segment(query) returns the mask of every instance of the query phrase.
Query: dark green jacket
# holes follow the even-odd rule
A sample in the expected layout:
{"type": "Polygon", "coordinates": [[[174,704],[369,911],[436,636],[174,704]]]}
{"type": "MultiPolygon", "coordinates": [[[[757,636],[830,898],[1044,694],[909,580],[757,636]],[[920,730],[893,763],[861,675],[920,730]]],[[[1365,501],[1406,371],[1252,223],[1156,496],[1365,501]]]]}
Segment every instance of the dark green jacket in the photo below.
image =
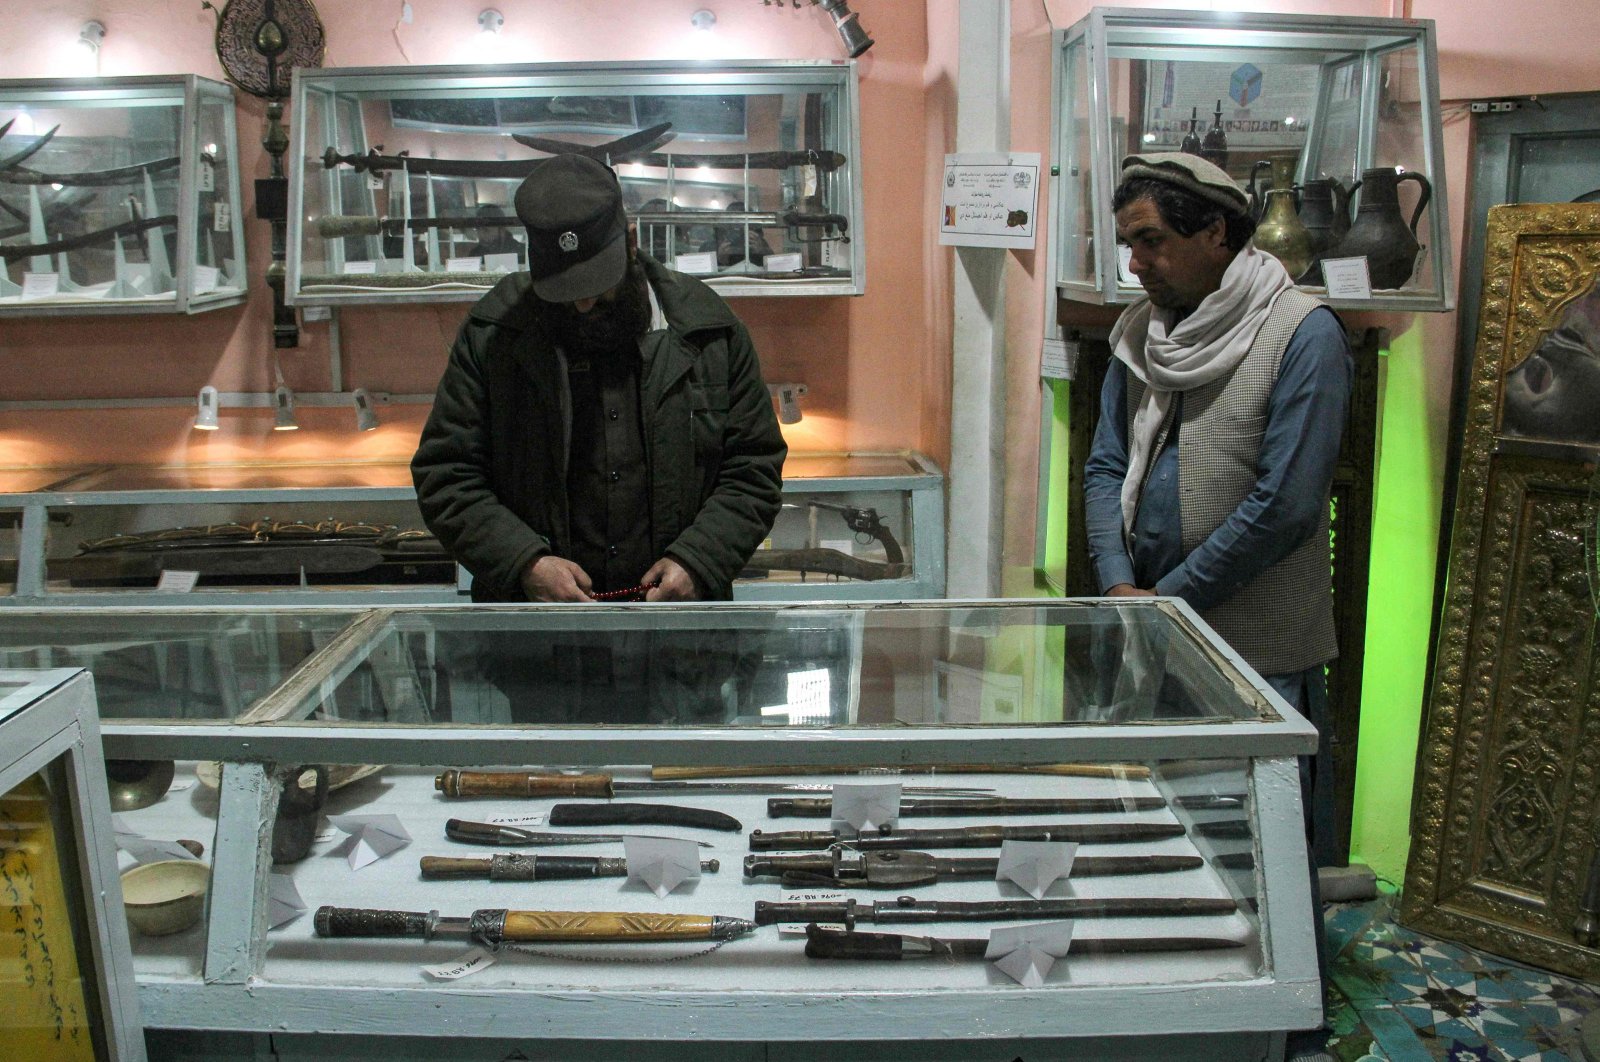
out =
{"type": "MultiPolygon", "coordinates": [[[[519,575],[530,562],[544,553],[571,556],[566,482],[571,415],[565,358],[536,328],[529,274],[514,272],[475,304],[459,332],[411,467],[420,508],[427,525],[472,575],[474,601],[525,601],[519,575]]],[[[641,413],[651,492],[650,503],[654,555],[672,557],[689,570],[707,599],[728,599],[732,580],[768,533],[779,510],[784,444],[748,333],[719,296],[700,282],[639,255],[669,326],[642,338],[641,413]]]]}

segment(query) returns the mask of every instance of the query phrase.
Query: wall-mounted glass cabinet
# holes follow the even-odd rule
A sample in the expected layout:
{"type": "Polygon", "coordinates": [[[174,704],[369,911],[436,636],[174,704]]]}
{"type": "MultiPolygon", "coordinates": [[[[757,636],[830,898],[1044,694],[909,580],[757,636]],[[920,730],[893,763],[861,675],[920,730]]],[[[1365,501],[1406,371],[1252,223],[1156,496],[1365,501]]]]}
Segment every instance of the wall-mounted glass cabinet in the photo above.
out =
{"type": "Polygon", "coordinates": [[[233,90],[225,84],[190,75],[0,81],[0,316],[197,312],[235,304],[245,297],[245,262],[233,90]]]}
{"type": "Polygon", "coordinates": [[[776,61],[752,63],[651,62],[295,71],[288,260],[290,301],[307,306],[475,300],[507,273],[526,268],[526,242],[512,203],[515,190],[537,161],[565,151],[596,150],[616,167],[641,248],[667,265],[703,278],[724,295],[850,295],[864,292],[856,71],[851,62],[776,61]],[[670,137],[659,143],[648,129],[670,137]]]}
{"type": "Polygon", "coordinates": [[[1186,150],[1220,164],[1248,194],[1260,221],[1255,244],[1280,258],[1301,287],[1336,307],[1418,310],[1449,310],[1454,302],[1434,31],[1431,20],[1318,17],[1227,12],[1098,8],[1057,35],[1054,78],[1056,264],[1058,289],[1063,298],[1102,303],[1131,303],[1142,293],[1116,237],[1111,202],[1123,158],[1132,153],[1186,150]],[[1338,284],[1330,294],[1321,262],[1363,260],[1371,297],[1348,294],[1346,268],[1329,270],[1338,284]]]}

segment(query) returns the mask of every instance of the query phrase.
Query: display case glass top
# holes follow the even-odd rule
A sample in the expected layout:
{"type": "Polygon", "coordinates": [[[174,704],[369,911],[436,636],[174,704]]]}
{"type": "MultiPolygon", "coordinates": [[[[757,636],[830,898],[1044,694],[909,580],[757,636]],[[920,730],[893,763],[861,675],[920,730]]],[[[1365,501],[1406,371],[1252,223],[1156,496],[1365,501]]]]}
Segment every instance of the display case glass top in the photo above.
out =
{"type": "Polygon", "coordinates": [[[1429,20],[1298,16],[1254,13],[1098,8],[1058,36],[1055,78],[1056,164],[1055,197],[1057,282],[1062,297],[1091,302],[1131,303],[1142,291],[1127,270],[1127,248],[1117,243],[1111,201],[1123,159],[1129,154],[1186,150],[1220,164],[1250,197],[1258,223],[1256,246],[1277,256],[1303,289],[1340,308],[1449,310],[1454,299],[1433,23],[1429,20]],[[1368,295],[1342,285],[1349,266],[1335,266],[1333,291],[1320,265],[1324,260],[1357,261],[1367,270],[1368,295]]]}
{"type": "Polygon", "coordinates": [[[538,159],[582,149],[614,164],[642,251],[683,272],[699,275],[724,295],[860,294],[864,287],[855,66],[849,61],[665,62],[295,70],[288,262],[290,300],[309,305],[475,300],[509,273],[526,268],[525,235],[512,206],[515,189],[538,159]]]}
{"type": "Polygon", "coordinates": [[[0,308],[0,315],[196,312],[235,304],[244,298],[245,260],[233,93],[228,85],[188,75],[0,81],[0,308]]]}

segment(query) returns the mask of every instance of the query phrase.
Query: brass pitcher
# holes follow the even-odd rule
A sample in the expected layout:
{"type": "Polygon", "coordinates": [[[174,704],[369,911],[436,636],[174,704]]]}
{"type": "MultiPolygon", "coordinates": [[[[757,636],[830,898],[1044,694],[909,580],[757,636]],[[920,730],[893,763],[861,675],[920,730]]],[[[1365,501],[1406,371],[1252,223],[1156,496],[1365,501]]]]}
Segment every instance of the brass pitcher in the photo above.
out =
{"type": "Polygon", "coordinates": [[[1300,220],[1311,236],[1313,255],[1320,255],[1341,240],[1350,228],[1349,205],[1349,193],[1336,178],[1320,178],[1304,182],[1301,186],[1300,220]]]}
{"type": "Polygon", "coordinates": [[[1298,159],[1298,155],[1278,155],[1258,160],[1253,164],[1249,182],[1249,197],[1251,216],[1260,222],[1266,207],[1266,192],[1271,189],[1288,189],[1294,186],[1294,172],[1298,159]],[[1264,185],[1259,182],[1259,176],[1263,169],[1270,170],[1270,180],[1264,185]]]}
{"type": "Polygon", "coordinates": [[[1431,197],[1431,183],[1422,173],[1413,171],[1398,173],[1391,167],[1367,169],[1351,191],[1361,189],[1360,203],[1355,219],[1346,235],[1321,258],[1363,257],[1367,259],[1372,289],[1398,289],[1412,276],[1421,246],[1416,237],[1418,223],[1431,197]],[[1416,181],[1420,187],[1420,194],[1409,224],[1403,218],[1398,198],[1398,184],[1404,181],[1416,181]]]}
{"type": "Polygon", "coordinates": [[[1276,256],[1292,278],[1299,278],[1310,265],[1313,255],[1310,235],[1295,212],[1294,187],[1274,187],[1266,193],[1266,203],[1262,218],[1255,231],[1254,242],[1257,249],[1276,256]]]}

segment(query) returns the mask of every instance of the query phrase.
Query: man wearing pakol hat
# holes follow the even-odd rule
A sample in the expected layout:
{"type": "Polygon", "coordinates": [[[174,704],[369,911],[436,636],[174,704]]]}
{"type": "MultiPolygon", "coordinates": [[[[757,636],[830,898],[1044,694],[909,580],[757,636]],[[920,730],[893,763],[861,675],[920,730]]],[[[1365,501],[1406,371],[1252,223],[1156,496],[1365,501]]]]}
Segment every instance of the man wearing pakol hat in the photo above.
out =
{"type": "Polygon", "coordinates": [[[642,585],[650,602],[730,598],[732,580],[768,533],[780,507],[780,471],[786,451],[749,335],[721,298],[696,279],[668,270],[638,250],[615,173],[602,163],[575,154],[542,161],[516,191],[515,210],[527,229],[529,271],[507,276],[472,308],[458,334],[411,467],[426,525],[472,574],[475,601],[581,602],[642,585]]]}
{"type": "Polygon", "coordinates": [[[1352,361],[1342,326],[1334,314],[1300,291],[1277,259],[1254,248],[1246,196],[1224,171],[1199,157],[1181,153],[1151,153],[1127,157],[1113,200],[1119,241],[1132,249],[1128,270],[1144,285],[1145,297],[1124,311],[1109,335],[1114,356],[1102,390],[1101,415],[1085,471],[1087,536],[1101,592],[1110,596],[1155,595],[1181,597],[1322,733],[1321,749],[1307,769],[1309,831],[1315,865],[1341,864],[1332,836],[1332,781],[1324,665],[1337,655],[1330,576],[1329,499],[1352,380],[1352,361]]]}

